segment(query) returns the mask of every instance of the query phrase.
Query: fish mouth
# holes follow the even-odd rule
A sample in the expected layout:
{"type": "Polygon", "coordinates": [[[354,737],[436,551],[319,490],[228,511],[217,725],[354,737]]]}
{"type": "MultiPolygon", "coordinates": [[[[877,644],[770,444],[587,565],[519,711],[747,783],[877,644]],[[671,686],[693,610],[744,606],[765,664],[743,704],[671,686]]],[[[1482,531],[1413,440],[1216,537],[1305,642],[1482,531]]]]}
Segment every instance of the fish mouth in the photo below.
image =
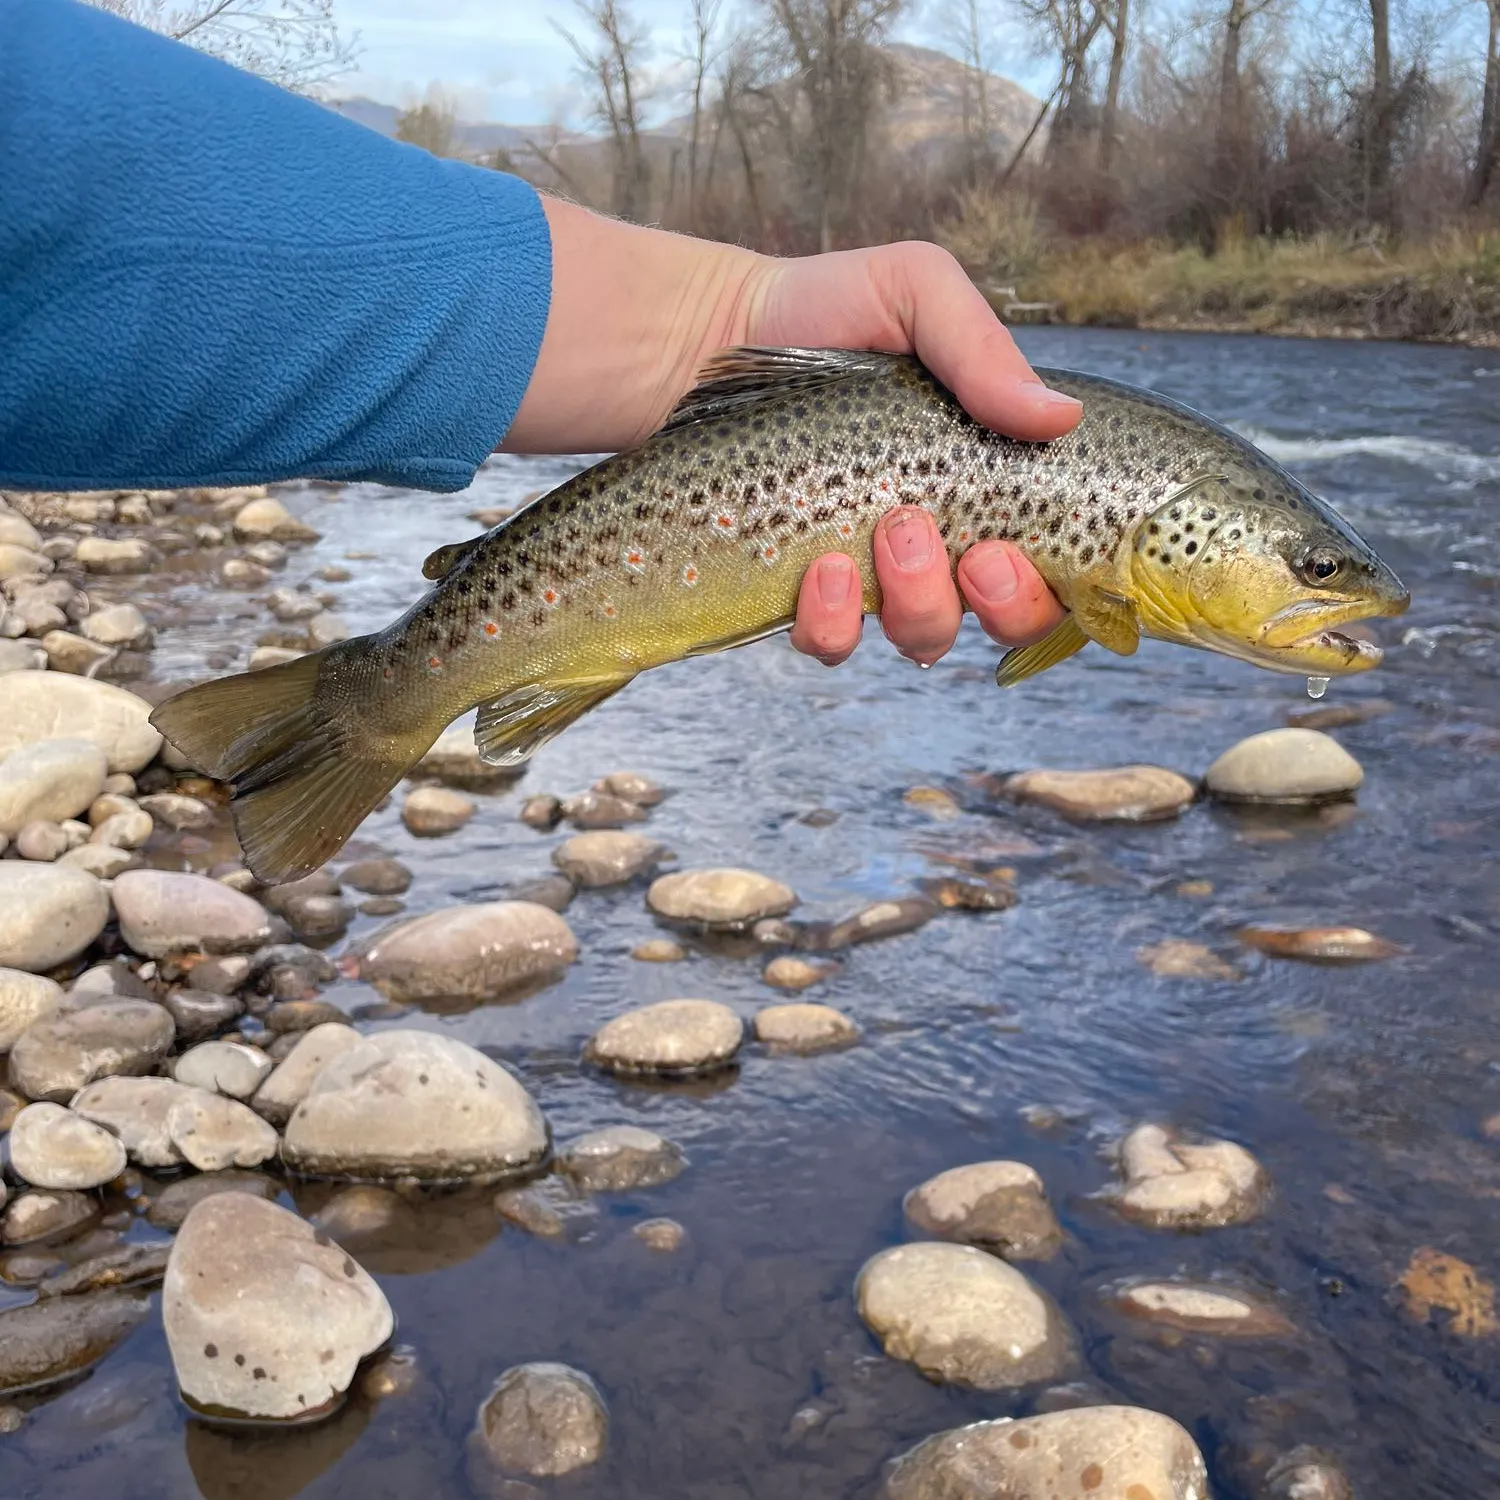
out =
{"type": "Polygon", "coordinates": [[[1280,671],[1328,676],[1343,675],[1369,670],[1381,663],[1384,653],[1381,647],[1362,637],[1348,634],[1334,627],[1375,618],[1398,615],[1406,609],[1409,599],[1404,593],[1387,601],[1356,600],[1332,606],[1323,601],[1298,603],[1284,608],[1266,622],[1259,633],[1258,652],[1264,664],[1280,671]]]}

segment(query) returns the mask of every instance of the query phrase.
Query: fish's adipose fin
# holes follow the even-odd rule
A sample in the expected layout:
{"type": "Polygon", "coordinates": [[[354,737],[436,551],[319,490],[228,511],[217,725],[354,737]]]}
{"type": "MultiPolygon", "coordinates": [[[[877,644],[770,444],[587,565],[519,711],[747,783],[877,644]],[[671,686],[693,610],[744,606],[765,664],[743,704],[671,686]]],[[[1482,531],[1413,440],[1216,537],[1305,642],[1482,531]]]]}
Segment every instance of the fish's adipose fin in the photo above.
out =
{"type": "Polygon", "coordinates": [[[195,766],[232,787],[231,809],[246,864],[259,881],[274,884],[306,875],[330,859],[426,749],[429,742],[374,741],[360,733],[358,723],[319,692],[326,652],[317,652],[278,666],[203,683],[165,701],[151,715],[151,722],[195,766]]]}
{"type": "Polygon", "coordinates": [[[726,416],[763,399],[808,390],[857,375],[874,375],[902,362],[909,362],[909,357],[870,351],[743,346],[724,350],[711,357],[698,371],[697,382],[670,413],[661,431],[671,431],[697,422],[726,416]]]}
{"type": "Polygon", "coordinates": [[[1000,687],[1010,687],[1069,658],[1088,644],[1089,638],[1077,620],[1070,614],[1043,639],[1029,646],[1009,651],[997,666],[996,681],[1000,687]]]}
{"type": "Polygon", "coordinates": [[[464,541],[441,546],[428,555],[424,561],[421,570],[423,577],[431,581],[437,581],[446,576],[463,557],[485,540],[488,533],[464,541]]]}
{"type": "Polygon", "coordinates": [[[519,764],[590,710],[626,686],[635,676],[633,672],[620,675],[528,683],[480,707],[475,727],[475,743],[484,762],[502,766],[519,764]]]}

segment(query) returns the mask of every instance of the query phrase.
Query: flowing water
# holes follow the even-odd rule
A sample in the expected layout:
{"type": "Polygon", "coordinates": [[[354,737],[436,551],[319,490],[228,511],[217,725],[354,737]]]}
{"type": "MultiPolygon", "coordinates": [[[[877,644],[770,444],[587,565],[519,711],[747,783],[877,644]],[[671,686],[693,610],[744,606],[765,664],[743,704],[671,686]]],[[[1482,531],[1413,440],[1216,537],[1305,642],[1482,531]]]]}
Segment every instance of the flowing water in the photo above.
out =
{"type": "MultiPolygon", "coordinates": [[[[532,1240],[464,1198],[431,1207],[414,1238],[362,1257],[384,1286],[422,1374],[415,1393],[351,1406],[321,1428],[262,1436],[204,1427],[177,1403],[158,1320],[147,1325],[85,1381],[37,1407],[0,1449],[0,1496],[68,1500],[466,1497],[464,1438],[496,1374],[521,1360],[561,1359],[594,1375],[613,1414],[608,1461],[553,1487],[577,1500],[854,1500],[875,1495],[884,1462],[926,1434],[980,1417],[1031,1412],[1037,1395],[943,1390],[880,1353],[855,1316],[851,1283],[868,1255],[903,1238],[902,1194],[937,1170],[989,1158],[1019,1158],[1040,1170],[1070,1238],[1057,1260],[1027,1267],[1079,1326],[1092,1389],[1177,1417],[1204,1448],[1220,1500],[1245,1500],[1244,1448],[1316,1442],[1338,1454],[1364,1500],[1500,1494],[1500,1341],[1413,1321],[1392,1290],[1415,1250],[1430,1245],[1500,1275],[1500,1146],[1481,1126],[1500,1109],[1500,878],[1490,873],[1500,802],[1500,353],[1394,346],[1035,329],[1023,337],[1032,358],[1144,383],[1233,422],[1334,501],[1403,575],[1415,598],[1408,617],[1380,625],[1388,666],[1332,688],[1321,710],[1389,702],[1389,711],[1335,731],[1367,769],[1357,808],[1296,815],[1195,808],[1168,825],[1084,829],[995,799],[991,772],[1151,761],[1195,775],[1236,739],[1311,710],[1301,680],[1150,642],[1128,661],[1095,650],[1007,694],[992,686],[994,650],[969,624],[951,657],[923,675],[871,637],[850,665],[831,673],[776,641],[650,673],[539,754],[527,776],[452,838],[416,842],[389,807],[363,833],[414,868],[411,911],[487,896],[546,868],[555,843],[515,819],[522,794],[577,791],[611,769],[640,769],[674,790],[647,825],[689,865],[744,864],[792,883],[808,916],[840,916],[966,857],[1017,867],[1021,904],[1007,914],[945,915],[915,934],[851,950],[839,974],[808,995],[845,1009],[865,1031],[855,1049],[805,1060],[746,1053],[740,1071],[710,1086],[643,1087],[600,1078],[576,1060],[589,1032],[627,1006],[685,994],[723,999],[745,1012],[774,999],[752,957],[705,947],[672,966],[632,962],[628,950],[654,931],[638,887],[581,894],[568,913],[584,954],[563,981],[518,1003],[401,1020],[461,1037],[514,1065],[544,1105],[559,1139],[605,1123],[638,1122],[682,1142],[692,1166],[671,1185],[609,1199],[577,1243],[532,1240]],[[1093,1196],[1113,1179],[1105,1146],[1140,1119],[1162,1119],[1242,1141],[1275,1180],[1269,1210],[1250,1226],[1186,1236],[1126,1226],[1093,1196]],[[1099,1289],[1121,1275],[1230,1276],[1278,1296],[1299,1334],[1270,1344],[1174,1338],[1111,1314],[1099,1289]],[[1238,951],[1232,931],[1244,922],[1364,926],[1408,950],[1385,964],[1320,968],[1238,951]],[[1171,937],[1207,942],[1242,968],[1240,981],[1155,978],[1136,950],[1171,937]],[[628,1230],[662,1213],[687,1227],[683,1250],[653,1255],[628,1230]],[[901,798],[916,783],[949,788],[965,811],[941,823],[901,798]]],[[[498,459],[462,497],[429,497],[365,487],[292,491],[287,502],[325,535],[293,558],[285,582],[357,552],[338,608],[359,628],[382,624],[417,594],[425,553],[476,530],[463,514],[558,482],[571,462],[498,459]]],[[[157,669],[183,676],[221,648],[240,653],[268,619],[254,604],[187,581],[171,589],[157,669]]],[[[329,996],[353,1009],[377,997],[341,984],[329,996]]]]}

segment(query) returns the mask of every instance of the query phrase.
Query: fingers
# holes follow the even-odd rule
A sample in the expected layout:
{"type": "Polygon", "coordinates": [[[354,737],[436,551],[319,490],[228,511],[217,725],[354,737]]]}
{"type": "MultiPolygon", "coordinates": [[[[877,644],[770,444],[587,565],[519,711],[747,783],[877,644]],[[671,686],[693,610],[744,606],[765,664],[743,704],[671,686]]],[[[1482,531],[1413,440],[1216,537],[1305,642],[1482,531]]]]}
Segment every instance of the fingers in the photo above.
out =
{"type": "Polygon", "coordinates": [[[830,553],[817,560],[806,572],[800,588],[796,620],[790,639],[797,650],[817,658],[829,666],[835,666],[848,658],[858,644],[862,628],[862,594],[858,572],[853,560],[844,554],[830,553]]]}
{"type": "Polygon", "coordinates": [[[958,583],[967,602],[988,634],[1001,644],[1011,647],[1027,645],[1049,633],[1065,617],[1063,608],[1035,568],[1018,548],[1005,541],[979,542],[961,557],[957,571],[958,583]]]}
{"type": "Polygon", "coordinates": [[[928,666],[943,656],[955,642],[963,610],[952,578],[944,542],[930,514],[916,507],[900,507],[886,514],[877,526],[874,539],[874,561],[882,592],[881,624],[888,638],[907,658],[928,666]]]}

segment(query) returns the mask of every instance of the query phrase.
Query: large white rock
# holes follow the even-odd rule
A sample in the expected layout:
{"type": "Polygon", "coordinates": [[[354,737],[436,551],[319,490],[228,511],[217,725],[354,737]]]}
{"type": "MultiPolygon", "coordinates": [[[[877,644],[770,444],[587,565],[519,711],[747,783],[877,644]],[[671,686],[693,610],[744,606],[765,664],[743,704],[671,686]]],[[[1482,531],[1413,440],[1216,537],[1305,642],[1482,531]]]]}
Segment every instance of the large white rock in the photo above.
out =
{"type": "Polygon", "coordinates": [[[1094,770],[1035,769],[1008,777],[1004,791],[1018,800],[1047,806],[1076,821],[1133,822],[1159,821],[1175,817],[1194,800],[1195,790],[1192,783],[1176,772],[1150,765],[1133,765],[1117,768],[1094,770]]]}
{"type": "Polygon", "coordinates": [[[273,931],[270,916],[258,902],[216,880],[195,874],[153,869],[128,870],[115,878],[112,895],[123,938],[135,952],[151,957],[162,957],[172,953],[199,950],[217,954],[250,950],[269,942],[273,931]]]}
{"type": "Polygon", "coordinates": [[[1248,737],[1221,754],[1208,769],[1204,783],[1214,796],[1226,800],[1283,803],[1317,802],[1353,794],[1363,782],[1363,769],[1350,753],[1328,735],[1316,730],[1290,727],[1270,730],[1248,737]]]}
{"type": "Polygon", "coordinates": [[[0,758],[22,746],[49,739],[84,739],[96,743],[105,751],[109,771],[134,773],[150,762],[162,745],[162,737],[149,723],[151,704],[124,689],[97,680],[53,672],[7,673],[0,725],[0,758]]]}
{"type": "Polygon", "coordinates": [[[1120,1144],[1120,1167],[1125,1182],[1111,1195],[1117,1208],[1126,1217],[1153,1228],[1202,1229],[1247,1223],[1258,1216],[1270,1191],[1270,1182],[1263,1168],[1245,1148],[1228,1140],[1189,1141],[1159,1124],[1149,1123],[1138,1126],[1120,1144]]]}
{"type": "Polygon", "coordinates": [[[66,1102],[93,1080],[113,1075],[133,1075],[148,1072],[172,1045],[176,1030],[171,1016],[163,1007],[146,1000],[124,999],[101,1002],[76,1011],[61,1011],[32,1025],[17,1040],[10,1053],[10,1082],[30,1099],[66,1102]]]}
{"type": "Polygon", "coordinates": [[[322,1069],[336,1057],[358,1044],[363,1039],[351,1026],[336,1022],[324,1022],[306,1031],[251,1098],[252,1107],[275,1126],[284,1126],[297,1106],[306,1096],[322,1069]]]}
{"type": "Polygon", "coordinates": [[[69,866],[10,860],[0,862],[0,966],[35,972],[49,970],[82,952],[101,933],[109,914],[109,896],[99,881],[85,871],[69,866]]]}
{"type": "Polygon", "coordinates": [[[31,1103],[16,1116],[9,1137],[11,1165],[25,1181],[37,1187],[59,1190],[85,1190],[98,1187],[118,1176],[126,1166],[126,1151],[120,1140],[105,1129],[55,1103],[31,1103]]]}
{"type": "Polygon", "coordinates": [[[0,511],[0,544],[13,546],[35,553],[39,553],[43,543],[41,535],[32,524],[19,514],[9,511],[0,511]]]}
{"type": "Polygon", "coordinates": [[[729,1064],[743,1043],[744,1025],[737,1013],[722,1003],[699,999],[678,999],[639,1007],[605,1024],[588,1042],[585,1054],[589,1061],[612,1072],[686,1075],[716,1070],[729,1064]]]}
{"type": "Polygon", "coordinates": [[[519,1082],[499,1064],[454,1038],[400,1028],[364,1038],[324,1066],[287,1124],[282,1156],[289,1169],[310,1175],[372,1180],[412,1177],[429,1181],[494,1180],[539,1162],[548,1149],[548,1130],[540,1109],[519,1082]]]}
{"type": "Polygon", "coordinates": [[[172,1140],[169,1127],[172,1110],[192,1090],[170,1079],[158,1077],[108,1076],[88,1084],[71,1099],[73,1112],[108,1129],[122,1141],[130,1161],[144,1167],[167,1168],[182,1165],[183,1157],[172,1140]]]}
{"type": "Polygon", "coordinates": [[[219,1094],[189,1087],[173,1106],[166,1120],[170,1141],[185,1161],[201,1171],[218,1171],[233,1167],[254,1167],[276,1155],[278,1143],[276,1131],[265,1120],[242,1103],[219,1094]]]}
{"type": "Polygon", "coordinates": [[[227,1191],[201,1200],[188,1214],[172,1246],[162,1296],[162,1316],[177,1378],[184,1395],[199,1405],[258,1418],[299,1418],[326,1407],[347,1391],[359,1361],[382,1345],[394,1331],[391,1309],[379,1287],[338,1245],[297,1215],[247,1194],[227,1191]]]}
{"type": "Polygon", "coordinates": [[[30,1025],[56,1012],[63,1005],[64,995],[61,987],[51,979],[16,969],[0,968],[0,1052],[8,1051],[17,1039],[30,1025]]]}
{"type": "Polygon", "coordinates": [[[0,760],[0,833],[15,836],[24,825],[35,820],[58,822],[80,816],[100,794],[108,771],[106,753],[90,739],[41,740],[15,749],[0,760]]]}
{"type": "Polygon", "coordinates": [[[74,555],[77,562],[90,572],[108,575],[148,573],[158,557],[148,542],[141,538],[127,538],[113,539],[87,535],[80,540],[74,555]]]}

